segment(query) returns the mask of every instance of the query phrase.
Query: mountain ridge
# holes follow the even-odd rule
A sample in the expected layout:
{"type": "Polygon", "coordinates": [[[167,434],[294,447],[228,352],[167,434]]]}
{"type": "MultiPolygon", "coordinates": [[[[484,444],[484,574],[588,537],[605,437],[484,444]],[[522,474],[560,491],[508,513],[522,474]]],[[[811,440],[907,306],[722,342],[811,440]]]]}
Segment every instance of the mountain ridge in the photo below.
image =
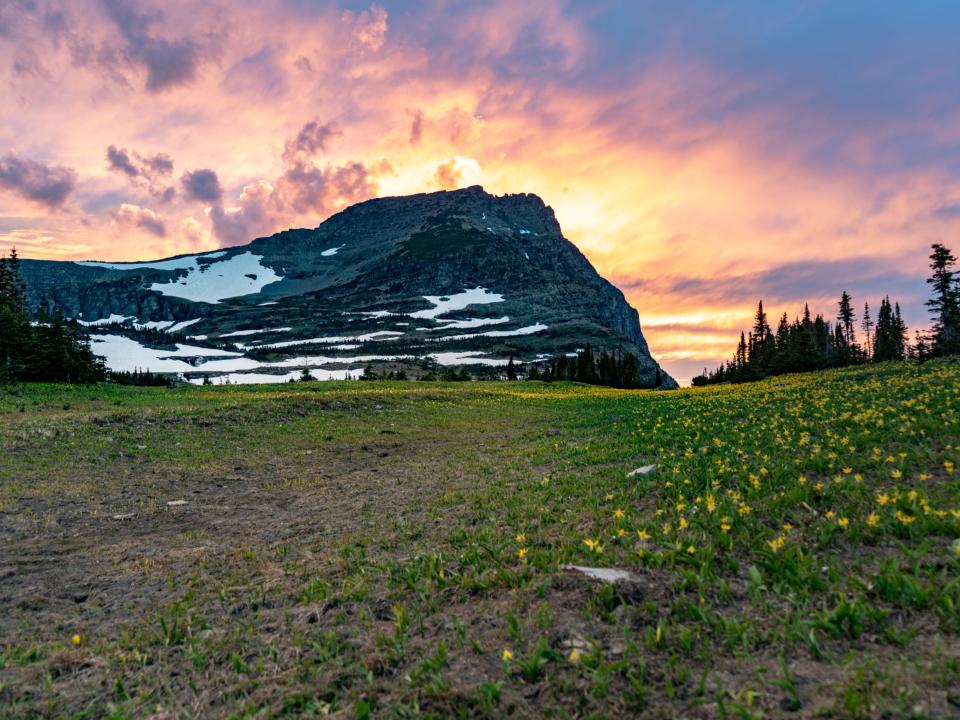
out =
{"type": "MultiPolygon", "coordinates": [[[[96,328],[96,335],[106,335],[105,326],[134,336],[136,329],[189,329],[195,342],[225,341],[224,337],[252,336],[249,342],[237,344],[238,357],[259,356],[261,363],[285,361],[292,351],[322,351],[328,367],[344,370],[358,344],[384,362],[460,364],[495,367],[514,355],[518,362],[530,362],[591,345],[597,349],[637,354],[644,383],[674,386],[673,380],[652,360],[635,311],[617,288],[600,276],[580,250],[565,237],[552,209],[536,194],[489,195],[479,185],[459,190],[371,199],[344,209],[312,229],[288,229],[241,246],[150,261],[115,263],[99,261],[22,261],[31,306],[62,307],[66,315],[96,328]],[[433,313],[429,298],[450,298],[475,301],[433,313]]],[[[199,376],[218,366],[201,361],[185,373],[199,376]]]]}

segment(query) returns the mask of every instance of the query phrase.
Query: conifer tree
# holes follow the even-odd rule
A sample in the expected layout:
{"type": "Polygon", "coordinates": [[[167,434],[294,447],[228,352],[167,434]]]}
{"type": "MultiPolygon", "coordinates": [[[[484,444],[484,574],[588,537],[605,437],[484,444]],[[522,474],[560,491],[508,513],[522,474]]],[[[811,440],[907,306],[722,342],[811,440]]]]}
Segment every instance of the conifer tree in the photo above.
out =
{"type": "Polygon", "coordinates": [[[951,251],[940,243],[936,243],[932,247],[930,258],[931,277],[926,280],[932,290],[932,296],[926,303],[933,317],[932,338],[932,355],[944,355],[960,352],[960,291],[957,286],[958,279],[954,268],[956,260],[951,251]]]}
{"type": "Polygon", "coordinates": [[[869,359],[872,353],[872,334],[873,324],[870,312],[869,302],[865,302],[863,316],[861,326],[864,332],[865,336],[864,354],[866,359],[869,359]]]}

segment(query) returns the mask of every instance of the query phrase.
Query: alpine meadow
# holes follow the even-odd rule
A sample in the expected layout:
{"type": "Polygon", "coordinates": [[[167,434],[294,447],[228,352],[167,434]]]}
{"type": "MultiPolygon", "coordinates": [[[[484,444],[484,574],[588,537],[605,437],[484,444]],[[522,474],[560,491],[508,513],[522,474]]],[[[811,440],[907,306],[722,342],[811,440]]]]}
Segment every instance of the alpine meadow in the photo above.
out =
{"type": "Polygon", "coordinates": [[[0,720],[608,720],[960,720],[960,93],[960,5],[949,0],[754,3],[687,0],[0,0],[0,720]]]}

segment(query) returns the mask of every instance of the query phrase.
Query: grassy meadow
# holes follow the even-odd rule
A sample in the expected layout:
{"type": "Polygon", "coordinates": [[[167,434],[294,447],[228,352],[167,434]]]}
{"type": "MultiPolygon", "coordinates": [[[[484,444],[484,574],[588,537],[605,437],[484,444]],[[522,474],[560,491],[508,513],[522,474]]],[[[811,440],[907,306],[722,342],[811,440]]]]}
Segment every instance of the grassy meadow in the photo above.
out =
{"type": "Polygon", "coordinates": [[[429,717],[939,718],[960,716],[960,387],[960,363],[937,362],[919,366],[904,363],[776,378],[761,383],[666,392],[623,391],[566,384],[377,382],[176,388],[29,386],[0,391],[0,716],[7,718],[402,718],[429,717]],[[618,582],[602,583],[565,565],[627,570],[618,582]]]}

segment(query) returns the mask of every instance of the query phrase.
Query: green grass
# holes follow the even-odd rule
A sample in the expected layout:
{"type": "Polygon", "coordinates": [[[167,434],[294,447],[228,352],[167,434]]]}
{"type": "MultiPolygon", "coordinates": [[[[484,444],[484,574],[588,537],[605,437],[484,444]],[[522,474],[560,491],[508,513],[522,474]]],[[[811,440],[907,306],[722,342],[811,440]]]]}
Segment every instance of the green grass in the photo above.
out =
{"type": "Polygon", "coordinates": [[[342,717],[949,717],[960,708],[960,489],[953,465],[960,464],[960,364],[941,362],[919,366],[900,364],[787,377],[749,385],[660,393],[529,383],[317,383],[267,387],[147,388],[35,386],[0,393],[0,717],[22,717],[342,717]],[[561,567],[569,563],[631,570],[634,581],[600,585],[561,567]],[[628,471],[651,462],[656,472],[627,478],[628,471]]]}

